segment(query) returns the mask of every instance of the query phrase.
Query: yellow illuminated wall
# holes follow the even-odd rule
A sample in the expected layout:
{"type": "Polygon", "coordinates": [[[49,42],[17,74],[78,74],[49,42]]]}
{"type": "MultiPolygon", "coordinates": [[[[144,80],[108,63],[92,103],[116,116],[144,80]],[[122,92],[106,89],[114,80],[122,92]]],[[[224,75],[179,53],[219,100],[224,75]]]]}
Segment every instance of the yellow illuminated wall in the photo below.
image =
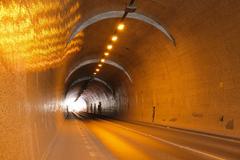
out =
{"type": "Polygon", "coordinates": [[[29,70],[44,70],[62,63],[65,58],[69,55],[78,52],[81,46],[79,44],[81,41],[82,34],[79,34],[71,44],[66,49],[66,43],[71,34],[72,29],[81,17],[78,13],[80,8],[79,2],[68,0],[45,0],[47,1],[41,0],[7,0],[5,1],[0,1],[0,62],[9,68],[12,68],[20,70],[24,69],[29,70]]]}

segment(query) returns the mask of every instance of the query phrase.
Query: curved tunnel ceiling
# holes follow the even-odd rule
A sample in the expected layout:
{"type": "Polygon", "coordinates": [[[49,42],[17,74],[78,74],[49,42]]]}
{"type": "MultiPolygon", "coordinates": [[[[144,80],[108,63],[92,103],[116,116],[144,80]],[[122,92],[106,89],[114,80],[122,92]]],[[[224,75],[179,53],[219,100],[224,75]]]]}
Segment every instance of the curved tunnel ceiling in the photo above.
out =
{"type": "MultiPolygon", "coordinates": [[[[103,12],[101,13],[91,17],[84,21],[77,24],[71,35],[71,36],[68,41],[66,46],[73,40],[76,35],[85,29],[94,24],[100,21],[102,21],[108,19],[120,18],[123,16],[124,12],[125,11],[106,11],[108,12],[103,12]]],[[[151,26],[162,32],[175,46],[175,40],[174,38],[161,24],[154,20],[140,13],[129,13],[126,18],[138,20],[151,26]]],[[[98,63],[99,61],[99,59],[87,59],[86,61],[82,62],[81,62],[75,67],[74,67],[66,77],[65,80],[65,84],[66,84],[73,73],[82,67],[87,65],[89,64],[98,63]]],[[[115,67],[116,68],[122,71],[127,76],[128,80],[132,83],[133,81],[131,76],[130,75],[122,65],[111,60],[106,60],[106,62],[105,63],[115,67]]]]}
{"type": "MultiPolygon", "coordinates": [[[[98,63],[101,60],[99,59],[89,59],[91,60],[87,60],[80,63],[73,69],[71,71],[67,76],[65,80],[65,84],[66,84],[73,73],[81,68],[90,64],[98,63]]],[[[128,79],[131,83],[133,82],[131,77],[129,73],[126,70],[126,69],[119,64],[111,60],[106,60],[104,63],[112,66],[120,70],[126,75],[128,79]]]]}
{"type": "MultiPolygon", "coordinates": [[[[92,65],[97,63],[101,60],[97,58],[97,54],[101,52],[101,44],[104,40],[94,39],[91,40],[91,35],[97,30],[91,30],[98,25],[103,26],[101,25],[105,23],[112,27],[112,23],[108,23],[117,20],[123,16],[124,11],[109,11],[105,12],[99,13],[91,17],[78,23],[75,28],[72,32],[71,36],[68,40],[66,46],[80,33],[84,30],[84,33],[88,33],[85,39],[85,45],[81,51],[81,55],[75,57],[73,61],[77,62],[71,66],[69,71],[65,79],[65,85],[71,86],[70,88],[76,84],[84,81],[91,80],[91,77],[86,73],[88,72],[80,71],[83,73],[77,72],[83,67],[87,67],[92,64],[92,65]],[[89,33],[91,33],[89,40],[89,33]],[[95,42],[99,43],[97,46],[95,42]],[[70,77],[74,74],[73,78],[70,77]],[[74,61],[78,59],[78,61],[74,61]]],[[[133,83],[132,77],[129,73],[129,67],[133,65],[131,60],[135,60],[134,65],[137,63],[143,63],[134,57],[138,57],[138,55],[134,56],[133,54],[130,54],[130,58],[125,56],[120,55],[127,55],[126,52],[135,52],[135,48],[128,45],[126,46],[122,44],[120,49],[117,50],[118,54],[114,57],[114,60],[106,60],[104,63],[109,65],[121,71],[126,76],[130,83],[133,83]],[[126,64],[125,62],[126,58],[130,59],[126,64]],[[126,49],[124,52],[123,49],[126,49]],[[118,58],[121,57],[121,59],[118,58]]],[[[175,39],[161,24],[154,20],[140,13],[129,13],[127,17],[130,20],[126,21],[132,23],[139,25],[142,25],[146,28],[154,32],[160,32],[156,35],[163,37],[163,41],[165,41],[163,36],[167,37],[175,46],[175,39]]],[[[96,78],[93,80],[98,81],[103,84],[113,93],[111,86],[115,86],[111,82],[107,81],[105,76],[100,78],[102,79],[96,78]]],[[[150,33],[145,29],[142,36],[142,34],[133,35],[133,41],[121,41],[130,44],[136,44],[134,41],[138,40],[139,37],[144,37],[144,34],[150,33]]],[[[131,28],[130,34],[135,34],[134,29],[139,29],[136,26],[131,28]]],[[[105,35],[109,34],[107,30],[105,35]]],[[[141,46],[142,41],[138,44],[141,46]]],[[[108,28],[104,27],[103,29],[105,30],[108,28]]],[[[124,35],[125,39],[128,36],[124,35]]],[[[100,28],[100,33],[102,33],[100,28]]]]}
{"type": "MultiPolygon", "coordinates": [[[[71,36],[68,41],[67,44],[68,45],[71,40],[80,32],[89,26],[99,21],[101,21],[107,19],[116,18],[120,18],[123,16],[124,12],[125,11],[111,11],[107,12],[101,13],[95,16],[94,16],[83,22],[80,22],[77,26],[73,31],[71,36]]],[[[169,33],[165,27],[164,27],[159,23],[152,19],[142,14],[138,13],[130,13],[127,15],[127,19],[128,18],[139,20],[144,22],[153,26],[159,30],[175,45],[175,40],[173,36],[169,33]]]]}

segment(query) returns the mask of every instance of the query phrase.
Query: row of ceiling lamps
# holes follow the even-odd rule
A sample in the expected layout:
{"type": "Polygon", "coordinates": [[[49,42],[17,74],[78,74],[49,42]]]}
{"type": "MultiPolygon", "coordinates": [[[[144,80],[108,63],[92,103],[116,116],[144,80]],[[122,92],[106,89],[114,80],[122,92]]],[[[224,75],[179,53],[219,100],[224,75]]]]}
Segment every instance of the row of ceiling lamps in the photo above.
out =
{"type": "Polygon", "coordinates": [[[103,63],[104,63],[106,59],[104,59],[110,55],[110,51],[112,50],[113,46],[112,42],[116,42],[118,40],[117,31],[118,31],[123,31],[125,27],[124,23],[119,23],[117,27],[117,29],[118,30],[114,32],[114,34],[111,38],[111,43],[107,45],[106,49],[108,50],[104,52],[104,54],[103,58],[100,59],[100,61],[97,66],[93,74],[94,76],[97,75],[98,71],[99,73],[101,69],[103,65],[103,63]]]}

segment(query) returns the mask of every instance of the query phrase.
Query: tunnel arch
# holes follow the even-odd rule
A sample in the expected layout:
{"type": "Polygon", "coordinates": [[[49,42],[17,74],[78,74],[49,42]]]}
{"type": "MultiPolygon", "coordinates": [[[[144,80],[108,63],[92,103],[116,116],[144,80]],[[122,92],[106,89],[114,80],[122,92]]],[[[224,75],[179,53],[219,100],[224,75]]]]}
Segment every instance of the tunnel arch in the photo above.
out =
{"type": "Polygon", "coordinates": [[[111,92],[112,94],[113,92],[113,90],[111,86],[105,81],[99,78],[95,77],[91,78],[93,77],[88,76],[80,78],[73,82],[70,86],[70,88],[79,83],[83,81],[91,80],[99,82],[106,86],[111,92]]]}
{"type": "MultiPolygon", "coordinates": [[[[65,80],[65,84],[66,84],[73,73],[79,69],[87,65],[97,63],[101,60],[99,59],[88,59],[90,60],[86,60],[80,63],[73,69],[71,71],[67,76],[65,80]]],[[[133,81],[130,75],[125,68],[116,62],[115,62],[111,60],[107,60],[103,63],[106,64],[110,65],[120,70],[127,76],[128,80],[132,83],[133,81]]]]}
{"type": "MultiPolygon", "coordinates": [[[[90,18],[83,22],[78,23],[72,33],[72,34],[68,40],[66,46],[67,46],[72,39],[80,32],[89,26],[95,23],[106,19],[117,18],[121,18],[125,11],[107,11],[109,12],[104,12],[96,15],[90,18]]],[[[149,17],[145,16],[144,14],[138,13],[129,13],[127,16],[127,18],[134,19],[145,22],[146,23],[153,26],[154,27],[159,30],[175,45],[176,43],[174,38],[170,32],[162,25],[158,22],[149,17]]]]}

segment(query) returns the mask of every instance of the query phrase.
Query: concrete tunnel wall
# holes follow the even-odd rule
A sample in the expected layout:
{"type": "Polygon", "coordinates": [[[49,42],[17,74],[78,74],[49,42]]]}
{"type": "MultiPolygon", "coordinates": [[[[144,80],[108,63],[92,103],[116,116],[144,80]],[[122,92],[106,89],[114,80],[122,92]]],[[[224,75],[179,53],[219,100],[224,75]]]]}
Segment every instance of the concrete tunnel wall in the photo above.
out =
{"type": "Polygon", "coordinates": [[[60,103],[62,99],[63,87],[61,80],[64,75],[64,68],[58,75],[57,66],[64,66],[62,61],[67,59],[71,53],[78,52],[80,47],[81,36],[74,39],[79,42],[78,46],[72,45],[67,47],[68,51],[64,51],[68,37],[70,37],[71,29],[79,19],[80,17],[74,14],[79,7],[77,2],[64,1],[64,4],[56,0],[50,1],[25,1],[24,3],[17,1],[1,1],[0,6],[0,89],[0,159],[8,160],[12,160],[16,159],[21,160],[44,160],[49,153],[49,149],[53,144],[57,132],[61,127],[63,120],[60,103]]]}
{"type": "MultiPolygon", "coordinates": [[[[120,71],[112,69],[111,66],[106,66],[106,73],[103,72],[101,78],[107,81],[114,90],[114,95],[110,94],[104,86],[99,84],[90,85],[83,95],[89,104],[101,101],[104,106],[113,108],[113,103],[118,112],[118,116],[122,118],[147,122],[151,122],[152,112],[152,107],[156,106],[156,115],[154,123],[236,137],[240,137],[239,111],[240,97],[240,75],[239,71],[240,65],[239,47],[240,23],[239,0],[182,1],[149,1],[139,0],[137,4],[138,8],[137,12],[145,15],[166,26],[176,40],[176,48],[158,29],[136,20],[127,20],[126,24],[130,26],[123,37],[123,42],[119,42],[116,56],[111,58],[126,69],[132,78],[134,83],[130,83],[126,76],[120,71]],[[113,95],[116,100],[111,100],[113,95]]],[[[67,41],[78,22],[82,22],[93,16],[107,11],[122,10],[126,3],[125,1],[95,0],[90,2],[81,0],[57,5],[58,1],[43,3],[44,9],[48,11],[39,17],[49,18],[52,23],[47,23],[42,27],[46,30],[57,30],[59,34],[50,34],[42,37],[48,43],[52,36],[59,40],[45,46],[41,42],[39,37],[29,40],[36,44],[36,52],[40,49],[39,54],[27,56],[24,58],[35,57],[32,63],[21,59],[28,50],[24,50],[22,44],[28,44],[25,40],[11,46],[1,37],[13,37],[14,34],[1,35],[0,42],[1,63],[0,68],[0,100],[0,110],[1,114],[0,123],[0,159],[44,159],[48,149],[63,121],[63,114],[59,112],[60,102],[64,95],[64,81],[70,71],[83,59],[97,58],[99,49],[88,47],[97,45],[103,48],[103,44],[92,43],[87,37],[88,33],[93,35],[99,30],[94,30],[94,25],[109,37],[112,31],[108,31],[117,21],[107,20],[96,23],[83,31],[65,48],[67,41]],[[47,10],[50,5],[60,7],[52,11],[47,10]],[[37,65],[37,70],[29,71],[27,67],[37,65]],[[78,6],[76,10],[65,11],[73,6],[78,6]],[[60,17],[59,23],[54,23],[51,17],[56,19],[60,17]],[[50,52],[47,48],[57,48],[55,52],[50,52]],[[61,12],[57,18],[51,14],[61,12]],[[63,24],[62,19],[72,19],[63,24]],[[81,49],[85,44],[89,50],[85,48],[81,49]],[[82,37],[86,38],[82,43],[82,37]],[[10,52],[6,46],[10,46],[10,52]],[[22,71],[18,70],[23,67],[22,71]]],[[[32,27],[36,27],[36,32],[40,32],[37,24],[32,20],[32,27]]],[[[21,13],[30,13],[33,18],[37,17],[32,10],[21,13]]],[[[16,5],[21,6],[22,10],[30,8],[20,4],[16,1],[16,5]]],[[[75,77],[87,76],[88,71],[75,77]]],[[[26,6],[32,5],[30,0],[26,6]]],[[[3,3],[4,7],[10,5],[3,3]]]]}
{"type": "Polygon", "coordinates": [[[1,99],[1,112],[0,125],[1,123],[0,132],[0,148],[1,152],[0,155],[0,159],[10,160],[13,159],[41,159],[44,155],[46,153],[46,149],[54,136],[58,126],[56,122],[56,107],[57,109],[56,99],[54,94],[55,90],[53,82],[54,82],[54,78],[51,71],[40,72],[36,73],[18,73],[16,72],[12,73],[1,66],[1,74],[0,79],[1,91],[0,95],[1,99]]]}
{"type": "Polygon", "coordinates": [[[168,28],[173,32],[177,42],[177,46],[173,47],[160,39],[157,33],[153,32],[146,37],[139,47],[135,48],[136,55],[141,55],[144,62],[135,66],[131,66],[132,75],[134,80],[134,84],[129,93],[129,110],[126,114],[129,118],[142,121],[151,122],[152,118],[152,106],[156,107],[155,123],[172,126],[226,135],[239,137],[240,133],[239,114],[240,95],[239,88],[239,70],[240,66],[239,59],[239,38],[235,37],[240,34],[239,29],[234,27],[239,25],[238,19],[239,15],[236,11],[240,9],[237,6],[235,10],[233,6],[228,4],[215,3],[214,5],[217,9],[210,9],[202,11],[198,10],[201,6],[201,4],[192,5],[187,11],[179,10],[177,13],[178,17],[175,22],[168,28]],[[221,13],[215,11],[221,9],[221,13]],[[197,10],[199,16],[195,15],[197,10]]]}
{"type": "Polygon", "coordinates": [[[135,49],[138,55],[144,56],[144,62],[133,68],[132,76],[134,80],[134,84],[130,91],[134,94],[129,94],[130,108],[127,114],[129,118],[150,122],[152,113],[152,106],[156,106],[156,115],[155,123],[213,133],[239,137],[240,133],[239,112],[240,97],[239,86],[239,71],[240,65],[239,46],[238,44],[240,31],[236,26],[240,25],[239,21],[236,21],[240,16],[237,12],[239,6],[235,8],[230,2],[224,1],[218,3],[214,3],[204,10],[199,9],[207,3],[195,3],[189,8],[175,10],[177,17],[169,27],[177,41],[177,46],[173,47],[160,39],[158,35],[154,32],[148,35],[140,47],[135,49]]]}

